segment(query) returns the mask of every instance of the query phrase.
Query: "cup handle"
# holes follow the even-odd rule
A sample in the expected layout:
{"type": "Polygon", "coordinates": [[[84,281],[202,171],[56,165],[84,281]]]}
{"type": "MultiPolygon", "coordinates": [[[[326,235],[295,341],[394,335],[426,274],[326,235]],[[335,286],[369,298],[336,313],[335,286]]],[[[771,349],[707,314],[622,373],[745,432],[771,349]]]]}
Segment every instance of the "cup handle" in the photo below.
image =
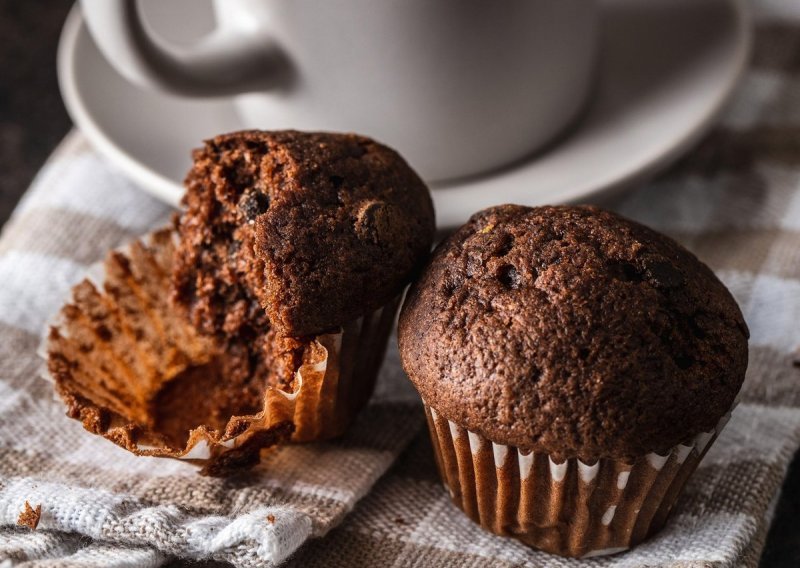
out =
{"type": "Polygon", "coordinates": [[[137,0],[80,0],[83,16],[99,49],[118,72],[133,83],[148,88],[155,88],[186,96],[224,96],[242,92],[261,91],[288,85],[291,69],[288,59],[280,48],[261,33],[254,31],[217,29],[190,47],[185,49],[164,46],[153,38],[142,19],[137,0]]]}

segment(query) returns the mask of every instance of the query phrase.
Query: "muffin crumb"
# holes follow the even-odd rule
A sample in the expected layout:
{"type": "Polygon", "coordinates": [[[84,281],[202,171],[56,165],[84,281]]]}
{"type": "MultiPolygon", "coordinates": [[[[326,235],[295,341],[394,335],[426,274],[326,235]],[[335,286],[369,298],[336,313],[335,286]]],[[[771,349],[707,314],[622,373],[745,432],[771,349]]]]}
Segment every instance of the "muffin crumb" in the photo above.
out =
{"type": "Polygon", "coordinates": [[[17,522],[17,526],[24,526],[32,530],[36,530],[40,521],[41,515],[41,504],[38,504],[34,509],[27,499],[24,504],[24,509],[19,515],[17,522]]]}

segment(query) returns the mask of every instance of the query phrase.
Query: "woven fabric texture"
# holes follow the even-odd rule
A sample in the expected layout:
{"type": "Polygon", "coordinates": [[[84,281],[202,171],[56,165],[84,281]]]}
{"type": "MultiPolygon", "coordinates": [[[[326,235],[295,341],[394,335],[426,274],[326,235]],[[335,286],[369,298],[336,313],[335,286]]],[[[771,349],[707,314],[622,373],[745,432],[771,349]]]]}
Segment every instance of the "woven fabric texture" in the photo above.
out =
{"type": "Polygon", "coordinates": [[[665,175],[605,205],[677,238],[711,266],[738,299],[752,333],[749,370],[738,408],[688,485],[664,531],[631,551],[617,556],[581,561],[558,559],[480,530],[452,505],[436,474],[419,401],[402,376],[395,348],[389,350],[375,398],[343,440],[284,448],[272,453],[260,468],[230,479],[198,477],[193,466],[176,461],[134,457],[105,440],[85,433],[77,422],[67,419],[49,384],[39,377],[43,361],[35,354],[47,320],[57,311],[68,291],[105,252],[165,223],[169,208],[142,193],[92,151],[78,134],[71,135],[46,165],[4,229],[0,247],[0,566],[49,563],[60,566],[158,566],[176,558],[222,560],[241,566],[285,565],[330,568],[365,565],[426,566],[756,566],[785,471],[800,442],[800,370],[795,366],[800,308],[800,7],[794,0],[768,0],[756,3],[756,37],[753,63],[713,132],[665,175]],[[15,526],[27,502],[43,511],[36,531],[15,526]]]}

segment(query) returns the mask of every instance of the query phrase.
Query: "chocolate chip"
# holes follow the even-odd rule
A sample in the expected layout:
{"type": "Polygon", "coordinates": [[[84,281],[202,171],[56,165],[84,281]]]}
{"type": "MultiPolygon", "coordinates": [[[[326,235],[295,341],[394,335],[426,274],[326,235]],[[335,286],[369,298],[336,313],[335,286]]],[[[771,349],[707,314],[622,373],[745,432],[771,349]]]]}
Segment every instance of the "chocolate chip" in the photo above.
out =
{"type": "Polygon", "coordinates": [[[111,340],[113,336],[111,331],[105,324],[100,324],[95,328],[95,332],[96,332],[100,340],[107,342],[111,340]]]}
{"type": "Polygon", "coordinates": [[[639,282],[643,279],[641,273],[636,266],[628,262],[616,262],[609,264],[609,271],[615,279],[625,282],[639,282]]]}
{"type": "Polygon", "coordinates": [[[670,263],[665,261],[652,261],[645,264],[646,273],[649,280],[657,287],[672,288],[683,285],[685,281],[681,272],[670,263]]]}
{"type": "Polygon", "coordinates": [[[689,325],[692,331],[693,335],[699,339],[704,339],[707,335],[705,331],[698,322],[696,317],[689,318],[689,325]]]}
{"type": "MultiPolygon", "coordinates": [[[[262,154],[266,154],[269,150],[269,145],[263,141],[257,140],[244,140],[244,147],[251,151],[257,151],[262,154]]],[[[232,144],[233,147],[229,149],[235,151],[235,146],[235,145],[232,144]]],[[[236,142],[233,139],[232,142],[236,142]]]]}
{"type": "Polygon", "coordinates": [[[504,233],[499,239],[496,251],[495,252],[495,256],[504,256],[508,254],[512,249],[514,245],[514,237],[508,233],[504,233]]]}
{"type": "Polygon", "coordinates": [[[522,279],[517,270],[513,265],[502,265],[497,272],[497,278],[503,286],[509,289],[515,289],[519,288],[522,279]]]}
{"type": "Polygon", "coordinates": [[[252,221],[268,210],[270,203],[268,195],[257,191],[253,192],[247,193],[240,199],[239,208],[242,212],[248,221],[252,221]]]}
{"type": "Polygon", "coordinates": [[[678,355],[674,357],[675,364],[681,369],[685,370],[689,368],[694,364],[694,359],[686,355],[678,355]]]}
{"type": "Polygon", "coordinates": [[[335,189],[339,189],[342,185],[344,181],[344,177],[337,175],[333,175],[329,177],[329,179],[335,189]]]}

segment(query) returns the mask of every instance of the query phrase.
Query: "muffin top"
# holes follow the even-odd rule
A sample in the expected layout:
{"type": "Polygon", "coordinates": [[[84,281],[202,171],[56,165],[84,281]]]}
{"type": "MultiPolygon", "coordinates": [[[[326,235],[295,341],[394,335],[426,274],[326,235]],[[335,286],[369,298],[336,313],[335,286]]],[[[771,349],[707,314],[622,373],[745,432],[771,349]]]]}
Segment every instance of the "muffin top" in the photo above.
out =
{"type": "Polygon", "coordinates": [[[180,240],[173,279],[174,297],[190,309],[194,323],[203,329],[227,335],[251,336],[269,327],[288,337],[310,336],[338,326],[379,307],[398,294],[427,258],[435,229],[433,208],[428,188],[396,152],[367,138],[351,134],[247,131],[218,136],[194,153],[194,165],[187,178],[186,210],[177,223],[180,240]]]}
{"type": "Polygon", "coordinates": [[[424,400],[446,418],[497,443],[547,453],[559,460],[576,457],[589,462],[600,458],[633,459],[647,453],[665,451],[699,433],[712,430],[732,405],[745,376],[749,332],[735,300],[707,266],[671,239],[641,225],[594,207],[527,207],[504,205],[479,212],[437,248],[427,268],[410,290],[399,320],[399,341],[403,366],[424,400]]]}

